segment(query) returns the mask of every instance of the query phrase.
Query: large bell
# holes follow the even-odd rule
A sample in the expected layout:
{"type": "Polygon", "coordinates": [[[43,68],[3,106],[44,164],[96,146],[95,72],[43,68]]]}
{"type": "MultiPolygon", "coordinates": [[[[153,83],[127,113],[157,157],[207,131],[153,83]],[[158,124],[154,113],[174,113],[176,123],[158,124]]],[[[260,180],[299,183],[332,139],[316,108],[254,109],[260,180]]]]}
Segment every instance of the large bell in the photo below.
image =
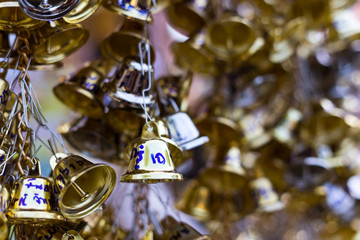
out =
{"type": "Polygon", "coordinates": [[[37,176],[30,176],[26,177],[22,177],[16,181],[11,194],[11,201],[10,206],[6,212],[9,222],[18,224],[21,223],[42,224],[53,223],[63,220],[63,217],[58,212],[55,197],[53,190],[53,183],[51,179],[37,176]]]}
{"type": "Polygon", "coordinates": [[[91,213],[100,207],[107,199],[110,195],[115,185],[116,179],[115,171],[109,166],[102,164],[94,164],[79,156],[75,155],[58,154],[50,159],[50,163],[53,169],[53,176],[56,185],[60,192],[58,196],[58,203],[60,211],[67,219],[74,219],[81,218],[91,213]]]}
{"type": "Polygon", "coordinates": [[[140,62],[138,58],[127,58],[123,63],[121,67],[117,71],[114,75],[110,82],[104,85],[104,91],[106,92],[107,98],[111,97],[111,100],[104,100],[107,102],[113,101],[124,102],[129,105],[133,107],[140,108],[142,104],[151,104],[153,100],[152,99],[152,95],[147,92],[143,98],[143,90],[147,89],[149,85],[148,74],[153,75],[153,69],[152,67],[140,62]]]}
{"type": "Polygon", "coordinates": [[[55,86],[53,90],[58,99],[64,103],[64,104],[72,109],[85,115],[94,118],[102,118],[104,111],[104,107],[101,100],[101,93],[100,85],[106,76],[100,71],[98,66],[101,64],[101,61],[97,60],[92,62],[89,66],[83,68],[79,71],[73,77],[68,80],[62,82],[55,86]]]}
{"type": "Polygon", "coordinates": [[[103,5],[108,9],[120,15],[122,15],[133,20],[138,21],[148,21],[152,22],[152,19],[150,13],[150,9],[152,5],[152,1],[150,0],[139,0],[135,1],[129,0],[105,0],[103,5]]]}
{"type": "Polygon", "coordinates": [[[145,124],[140,138],[136,139],[130,143],[125,151],[124,158],[129,160],[129,164],[127,172],[120,178],[120,182],[139,182],[154,183],[161,182],[180,181],[183,179],[182,175],[176,172],[172,158],[172,154],[166,141],[162,140],[159,132],[159,128],[156,122],[148,122],[149,126],[145,124]]]}

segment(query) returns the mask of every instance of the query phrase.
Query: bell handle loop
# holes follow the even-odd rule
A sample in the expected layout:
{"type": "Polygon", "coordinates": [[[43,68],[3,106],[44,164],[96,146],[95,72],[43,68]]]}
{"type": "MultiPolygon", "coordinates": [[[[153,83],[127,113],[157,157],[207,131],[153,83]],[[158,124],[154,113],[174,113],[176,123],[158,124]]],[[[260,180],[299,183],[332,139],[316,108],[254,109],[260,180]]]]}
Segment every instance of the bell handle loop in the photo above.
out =
{"type": "Polygon", "coordinates": [[[160,138],[161,137],[158,129],[159,128],[157,123],[153,121],[149,121],[148,123],[144,124],[141,136],[142,139],[156,138],[160,138]]]}

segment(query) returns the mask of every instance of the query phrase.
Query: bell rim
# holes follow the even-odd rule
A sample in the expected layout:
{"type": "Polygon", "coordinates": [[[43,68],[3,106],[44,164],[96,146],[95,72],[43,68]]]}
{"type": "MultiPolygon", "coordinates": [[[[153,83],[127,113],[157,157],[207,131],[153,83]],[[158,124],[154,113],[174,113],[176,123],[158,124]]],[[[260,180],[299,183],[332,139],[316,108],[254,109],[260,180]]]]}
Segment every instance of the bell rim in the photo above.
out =
{"type": "Polygon", "coordinates": [[[118,1],[108,0],[104,0],[103,4],[102,5],[108,10],[118,15],[126,17],[134,21],[144,22],[153,23],[153,18],[151,14],[149,18],[148,19],[148,14],[145,14],[143,17],[138,11],[130,10],[126,10],[120,7],[115,3],[118,1]]]}
{"type": "MultiPolygon", "coordinates": [[[[29,70],[30,71],[53,71],[57,70],[62,69],[64,65],[63,62],[59,61],[51,63],[40,63],[33,61],[30,63],[29,70]]],[[[11,62],[8,67],[12,69],[16,68],[15,67],[15,62],[11,62]]]]}
{"type": "MultiPolygon", "coordinates": [[[[78,23],[85,20],[86,19],[96,12],[98,8],[102,5],[103,0],[97,0],[95,4],[89,8],[88,5],[84,6],[82,10],[76,14],[70,14],[73,12],[69,12],[66,16],[63,17],[64,21],[71,24],[78,23]]],[[[74,11],[78,7],[81,5],[81,0],[79,4],[72,10],[74,11]]],[[[92,0],[88,0],[90,1],[92,0]]]]}
{"type": "Polygon", "coordinates": [[[197,138],[180,144],[178,145],[184,150],[190,150],[199,147],[204,144],[208,142],[209,142],[209,137],[205,136],[201,136],[197,138]]]}
{"type": "Polygon", "coordinates": [[[183,175],[174,171],[169,172],[149,171],[145,171],[147,172],[135,173],[127,172],[123,175],[120,178],[120,182],[133,183],[150,183],[169,182],[182,181],[183,179],[183,175]],[[153,175],[156,174],[156,179],[153,179],[155,178],[148,175],[153,175]]]}
{"type": "MultiPolygon", "coordinates": [[[[60,212],[65,218],[70,219],[77,219],[85,217],[93,212],[99,207],[108,199],[112,192],[115,186],[116,182],[116,175],[115,170],[111,167],[105,164],[94,164],[83,169],[81,174],[71,177],[69,184],[65,188],[61,189],[58,198],[58,203],[60,212]],[[62,202],[63,198],[69,187],[70,188],[72,183],[76,182],[76,179],[85,174],[89,171],[100,167],[105,168],[109,174],[109,178],[107,183],[109,183],[108,187],[103,195],[98,199],[94,199],[90,202],[85,205],[91,207],[85,208],[84,206],[79,209],[72,208],[67,206],[65,208],[62,202]],[[98,202],[92,202],[95,200],[98,202]]],[[[54,171],[55,173],[55,169],[60,165],[56,165],[54,171]]],[[[63,161],[67,158],[65,158],[61,161],[63,161]]]]}
{"type": "Polygon", "coordinates": [[[87,116],[94,118],[102,118],[104,114],[104,107],[101,101],[94,95],[89,91],[73,83],[71,83],[66,81],[58,84],[53,88],[53,91],[56,97],[65,105],[73,110],[77,112],[79,112],[87,116]],[[67,97],[60,93],[65,89],[68,93],[69,91],[87,98],[88,101],[96,104],[96,111],[93,109],[89,112],[83,109],[80,109],[83,107],[75,106],[73,105],[68,103],[67,97]]]}
{"type": "Polygon", "coordinates": [[[11,210],[9,209],[6,213],[9,222],[30,222],[39,223],[51,221],[52,222],[64,221],[65,220],[63,216],[59,213],[53,210],[49,211],[43,210],[44,211],[38,210],[25,209],[19,210],[11,210]],[[34,214],[38,214],[41,216],[38,218],[34,218],[34,214]],[[35,221],[33,220],[36,219],[35,221]]]}

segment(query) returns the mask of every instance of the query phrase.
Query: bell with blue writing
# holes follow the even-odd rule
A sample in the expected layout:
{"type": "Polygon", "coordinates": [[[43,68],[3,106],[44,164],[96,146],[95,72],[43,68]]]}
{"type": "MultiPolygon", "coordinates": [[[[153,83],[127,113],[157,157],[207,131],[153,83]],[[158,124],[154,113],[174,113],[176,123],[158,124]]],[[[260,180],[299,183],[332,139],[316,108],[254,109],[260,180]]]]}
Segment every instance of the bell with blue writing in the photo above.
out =
{"type": "Polygon", "coordinates": [[[38,176],[29,176],[27,177],[22,177],[16,181],[13,189],[12,189],[10,206],[6,212],[6,215],[10,223],[21,224],[35,224],[33,225],[42,224],[53,223],[61,221],[65,218],[57,211],[55,196],[53,190],[53,184],[52,179],[38,176]]]}
{"type": "Polygon", "coordinates": [[[124,158],[129,160],[129,165],[127,171],[120,179],[121,182],[130,182],[141,183],[139,182],[150,183],[180,181],[184,178],[182,175],[176,172],[172,158],[171,152],[166,141],[162,140],[159,132],[157,123],[151,121],[144,125],[141,136],[129,144],[124,153],[124,158]]]}
{"type": "Polygon", "coordinates": [[[89,65],[83,68],[79,71],[71,78],[62,82],[55,86],[53,90],[56,97],[61,101],[67,106],[73,110],[90,117],[95,118],[102,118],[104,111],[104,107],[101,100],[101,93],[100,84],[105,78],[104,74],[101,70],[101,64],[102,64],[100,60],[95,60],[89,65]]]}
{"type": "Polygon", "coordinates": [[[116,175],[114,169],[104,164],[94,164],[87,160],[77,155],[69,155],[62,153],[58,153],[50,158],[50,164],[53,170],[52,174],[57,188],[59,190],[58,201],[59,209],[63,216],[69,219],[77,219],[85,217],[96,210],[107,200],[114,188],[116,180],[116,175]]]}
{"type": "Polygon", "coordinates": [[[152,6],[152,1],[150,0],[139,0],[135,1],[129,0],[105,0],[103,5],[108,9],[120,15],[122,15],[133,20],[138,21],[152,22],[152,18],[150,14],[150,9],[152,6]]]}

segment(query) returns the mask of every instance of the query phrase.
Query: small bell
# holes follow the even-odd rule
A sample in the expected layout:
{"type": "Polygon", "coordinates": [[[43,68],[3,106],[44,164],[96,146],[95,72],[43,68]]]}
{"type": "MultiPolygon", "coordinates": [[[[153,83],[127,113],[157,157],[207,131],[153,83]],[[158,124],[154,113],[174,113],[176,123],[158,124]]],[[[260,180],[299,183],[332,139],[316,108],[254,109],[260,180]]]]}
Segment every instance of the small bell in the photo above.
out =
{"type": "Polygon", "coordinates": [[[167,15],[172,26],[186,35],[191,35],[195,34],[201,30],[205,26],[207,22],[213,18],[215,14],[214,11],[215,10],[212,4],[212,1],[208,0],[183,0],[181,1],[171,1],[170,5],[166,10],[167,15]]]}
{"type": "Polygon", "coordinates": [[[143,90],[148,88],[149,83],[147,80],[148,73],[149,74],[153,75],[153,68],[144,63],[141,63],[139,59],[135,58],[127,58],[122,65],[116,72],[110,82],[103,85],[103,87],[107,98],[111,98],[111,100],[104,100],[107,102],[115,101],[124,103],[132,107],[140,108],[142,103],[148,105],[153,102],[152,97],[148,91],[143,97],[143,90]]]}
{"type": "Polygon", "coordinates": [[[73,110],[81,113],[87,116],[94,118],[102,118],[104,111],[104,107],[101,100],[101,93],[100,85],[106,76],[98,69],[98,65],[100,65],[102,61],[96,60],[86,67],[77,72],[74,77],[62,82],[55,86],[53,90],[56,97],[61,101],[67,106],[73,110]]]}
{"type": "Polygon", "coordinates": [[[120,182],[139,182],[154,183],[161,182],[180,181],[184,178],[182,175],[176,172],[172,158],[172,154],[166,141],[162,140],[159,131],[158,125],[154,122],[148,122],[149,126],[145,124],[140,138],[137,139],[130,143],[125,151],[125,159],[129,159],[129,164],[127,172],[120,178],[120,182]]]}
{"type": "Polygon", "coordinates": [[[32,18],[37,19],[42,21],[59,19],[63,17],[72,11],[81,1],[77,0],[65,1],[67,2],[57,0],[55,1],[41,0],[43,1],[27,0],[19,0],[19,4],[23,11],[32,18]]]}
{"type": "Polygon", "coordinates": [[[139,21],[152,22],[152,19],[150,15],[150,9],[152,4],[152,0],[140,0],[136,1],[126,0],[118,0],[120,1],[112,0],[105,0],[103,5],[108,9],[120,15],[122,15],[135,21],[139,21]]]}
{"type": "Polygon", "coordinates": [[[76,149],[81,152],[90,156],[104,159],[109,160],[113,160],[117,158],[117,149],[116,136],[110,127],[106,125],[103,119],[94,119],[83,116],[79,118],[72,122],[68,123],[62,125],[58,128],[61,135],[76,149]]]}
{"type": "Polygon", "coordinates": [[[101,206],[107,199],[110,195],[115,185],[116,177],[115,171],[109,166],[102,164],[94,164],[79,156],[75,155],[69,155],[58,153],[50,159],[50,164],[53,170],[53,176],[56,185],[60,192],[58,196],[58,202],[60,211],[67,219],[76,219],[81,218],[93,212],[101,206]]]}
{"type": "Polygon", "coordinates": [[[52,63],[57,62],[62,60],[69,55],[73,53],[85,44],[89,37],[89,31],[83,27],[79,24],[67,24],[60,20],[50,22],[41,27],[34,30],[32,36],[29,40],[31,46],[34,46],[33,52],[34,60],[40,63],[52,63]]]}
{"type": "Polygon", "coordinates": [[[52,179],[38,176],[30,176],[26,177],[22,177],[16,182],[11,195],[11,202],[6,214],[10,222],[17,224],[23,223],[40,224],[52,223],[62,221],[63,217],[58,213],[53,190],[53,184],[52,179]]]}

